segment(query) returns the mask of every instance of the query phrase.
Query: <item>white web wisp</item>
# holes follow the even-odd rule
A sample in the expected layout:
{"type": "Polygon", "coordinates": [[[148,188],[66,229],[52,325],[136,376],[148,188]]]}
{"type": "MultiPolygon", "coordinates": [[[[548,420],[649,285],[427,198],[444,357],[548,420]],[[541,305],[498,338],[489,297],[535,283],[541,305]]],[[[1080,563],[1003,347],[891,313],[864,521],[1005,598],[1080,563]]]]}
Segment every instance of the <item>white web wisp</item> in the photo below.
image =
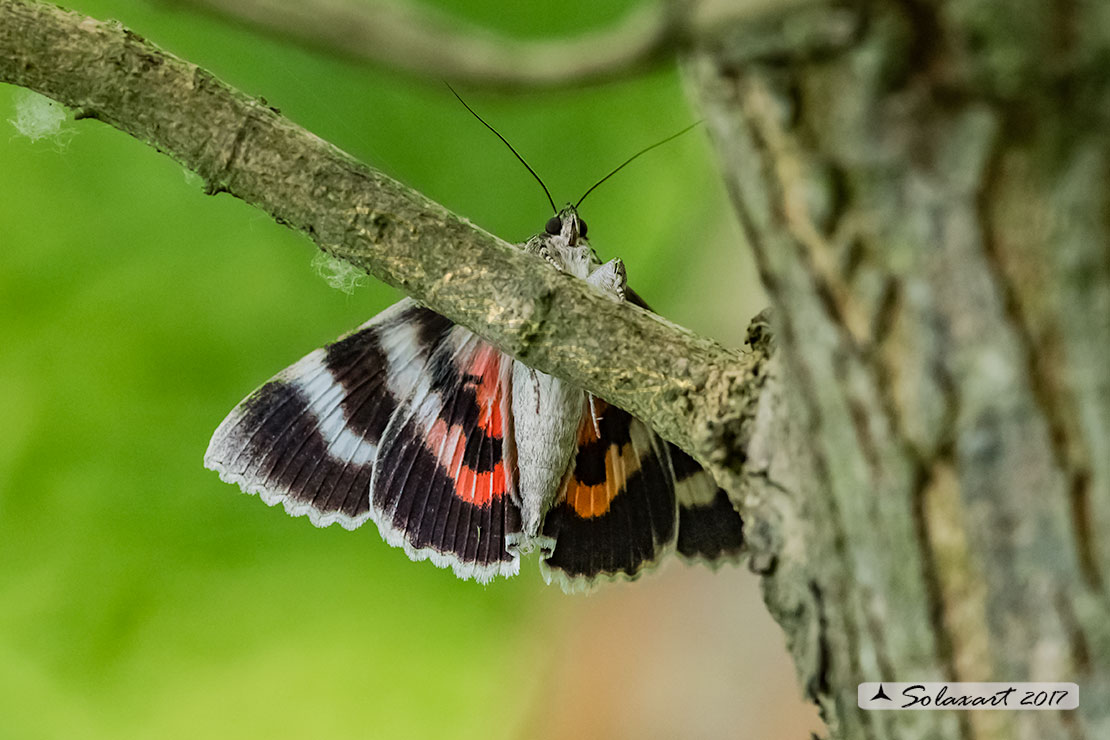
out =
{"type": "Polygon", "coordinates": [[[367,274],[346,262],[332,256],[325,252],[321,251],[316,254],[312,262],[312,266],[315,272],[333,288],[349,295],[366,282],[367,274]]]}
{"type": "Polygon", "coordinates": [[[17,133],[33,142],[45,139],[53,139],[57,145],[64,146],[73,135],[73,131],[61,127],[68,115],[64,106],[44,96],[29,90],[22,90],[15,95],[15,118],[8,119],[17,133]]]}

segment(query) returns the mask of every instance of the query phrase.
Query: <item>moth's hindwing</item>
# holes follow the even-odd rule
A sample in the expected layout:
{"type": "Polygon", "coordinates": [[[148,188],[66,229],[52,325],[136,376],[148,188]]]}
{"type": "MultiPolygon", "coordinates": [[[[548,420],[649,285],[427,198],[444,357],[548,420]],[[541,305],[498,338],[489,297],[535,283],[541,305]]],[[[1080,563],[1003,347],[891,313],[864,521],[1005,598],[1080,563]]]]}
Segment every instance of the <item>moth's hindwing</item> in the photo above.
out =
{"type": "MultiPolygon", "coordinates": [[[[704,562],[711,566],[740,559],[744,548],[742,520],[726,494],[707,471],[690,456],[671,443],[665,443],[673,472],[675,490],[679,511],[677,550],[684,559],[704,562]]],[[[626,300],[650,311],[648,304],[630,288],[626,288],[626,300]]]]}
{"type": "Polygon", "coordinates": [[[723,562],[738,560],[743,551],[744,542],[741,518],[726,494],[707,471],[691,457],[674,445],[666,443],[674,474],[676,495],[679,509],[677,548],[678,554],[689,560],[696,560],[715,566],[723,562]]]}
{"type": "Polygon", "coordinates": [[[674,546],[684,558],[714,564],[739,558],[743,548],[742,518],[708,472],[682,450],[658,437],[646,424],[622,410],[592,397],[579,427],[577,452],[559,493],[544,522],[543,534],[555,538],[554,551],[540,564],[546,579],[558,581],[565,591],[586,590],[599,580],[634,579],[674,546]]]}
{"type": "Polygon", "coordinates": [[[238,484],[245,492],[257,494],[270,506],[281,502],[290,515],[307,515],[318,527],[336,523],[353,530],[369,518],[369,490],[373,465],[382,433],[401,400],[412,393],[420,370],[427,360],[419,335],[433,335],[450,324],[447,320],[404,299],[350,334],[323,348],[314,351],[267,382],[237,406],[216,430],[205,455],[205,466],[217,472],[224,481],[238,484]]]}
{"type": "Polygon", "coordinates": [[[403,547],[413,560],[430,559],[441,567],[450,566],[458,576],[485,582],[497,575],[514,576],[519,570],[519,557],[506,551],[505,536],[520,532],[520,511],[516,503],[509,392],[512,359],[461,327],[453,327],[432,352],[425,379],[394,416],[383,435],[372,485],[372,515],[387,543],[403,547]]]}
{"type": "Polygon", "coordinates": [[[566,591],[580,590],[590,587],[596,579],[633,579],[672,547],[676,537],[676,503],[674,485],[665,443],[641,421],[622,410],[591,397],[578,431],[578,448],[558,494],[544,521],[543,535],[556,539],[554,549],[540,564],[546,580],[557,580],[566,591]]]}

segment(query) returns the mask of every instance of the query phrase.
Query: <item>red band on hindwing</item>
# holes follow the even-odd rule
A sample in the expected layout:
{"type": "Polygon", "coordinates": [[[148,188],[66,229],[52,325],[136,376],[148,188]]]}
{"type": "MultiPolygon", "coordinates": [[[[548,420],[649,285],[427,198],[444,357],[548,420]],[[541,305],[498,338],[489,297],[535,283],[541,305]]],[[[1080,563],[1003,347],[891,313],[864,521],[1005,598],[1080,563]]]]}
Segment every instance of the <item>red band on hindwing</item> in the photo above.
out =
{"type": "Polygon", "coordinates": [[[503,463],[498,461],[492,471],[478,472],[466,464],[465,457],[467,446],[466,432],[460,424],[448,428],[444,419],[438,419],[429,431],[427,441],[430,448],[437,456],[454,483],[455,495],[463,501],[478,506],[487,505],[495,497],[503,495],[507,489],[503,463]]]}
{"type": "Polygon", "coordinates": [[[501,410],[502,400],[502,389],[500,380],[500,365],[501,353],[490,345],[483,345],[475,354],[468,370],[471,375],[479,377],[480,381],[475,387],[477,401],[481,410],[478,419],[479,428],[493,438],[501,438],[503,434],[503,422],[501,410]]]}
{"type": "Polygon", "coordinates": [[[448,395],[451,412],[435,420],[427,431],[425,444],[451,482],[453,495],[465,503],[481,507],[508,492],[508,482],[502,457],[502,443],[504,434],[502,363],[509,360],[492,346],[482,343],[469,356],[456,358],[459,363],[456,389],[448,395]]]}

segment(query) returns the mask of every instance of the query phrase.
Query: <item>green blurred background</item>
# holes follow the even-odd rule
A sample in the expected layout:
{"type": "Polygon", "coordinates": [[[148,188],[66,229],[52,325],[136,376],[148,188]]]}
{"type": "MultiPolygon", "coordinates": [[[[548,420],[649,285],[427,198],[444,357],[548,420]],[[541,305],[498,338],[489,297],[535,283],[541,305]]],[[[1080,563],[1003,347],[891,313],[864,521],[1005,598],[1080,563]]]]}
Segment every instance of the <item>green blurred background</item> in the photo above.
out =
{"type": "MultiPolygon", "coordinates": [[[[0,738],[384,737],[401,738],[689,737],[799,736],[820,723],[800,702],[780,632],[763,611],[754,579],[739,567],[712,572],[672,563],[637,583],[608,586],[588,597],[569,597],[543,586],[534,560],[514,579],[478,587],[387,547],[373,530],[316,529],[222,483],[200,464],[210,433],[233,405],[270,375],[396,301],[399,294],[369,278],[351,295],[334,289],[321,277],[313,244],[230,196],[205,197],[198,179],[164,156],[99,122],[67,120],[56,135],[32,142],[8,122],[34,101],[27,92],[0,84],[0,738]]],[[[550,216],[542,191],[497,140],[468,115],[443,86],[337,61],[182,11],[127,0],[83,0],[70,6],[101,19],[112,18],[243,90],[264,97],[299,124],[512,242],[525,239],[550,216]]],[[[651,153],[592,195],[582,211],[601,258],[624,257],[633,285],[666,317],[734,346],[763,303],[701,129],[651,153]]],[[[463,88],[467,99],[530,160],[560,203],[572,199],[631,153],[696,120],[674,69],[587,90],[497,96],[463,88]]],[[[569,0],[544,5],[470,0],[450,4],[452,13],[522,37],[575,32],[619,18],[634,3],[569,0]]]]}

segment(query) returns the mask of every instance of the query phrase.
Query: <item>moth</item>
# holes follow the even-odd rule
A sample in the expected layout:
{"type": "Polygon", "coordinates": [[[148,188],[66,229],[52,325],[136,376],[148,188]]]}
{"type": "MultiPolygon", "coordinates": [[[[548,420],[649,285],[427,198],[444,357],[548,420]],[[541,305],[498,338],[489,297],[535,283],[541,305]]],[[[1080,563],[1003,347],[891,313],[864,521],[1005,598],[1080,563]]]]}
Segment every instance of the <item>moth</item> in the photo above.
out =
{"type": "MultiPolygon", "coordinates": [[[[679,448],[661,439],[642,421],[571,384],[516,361],[465,328],[406,298],[350,333],[285,369],[242,401],[216,429],[203,462],[224,480],[320,527],[337,524],[351,531],[372,520],[385,540],[415,561],[426,560],[480,583],[519,573],[521,556],[538,549],[543,577],[568,591],[585,590],[600,580],[633,579],[669,551],[711,564],[739,557],[743,544],[742,521],[725,494],[703,468],[679,448]]],[[[543,230],[517,247],[574,276],[613,299],[647,306],[627,285],[623,261],[614,259],[602,264],[587,240],[587,225],[573,204],[560,210],[556,211],[543,230]]]]}

